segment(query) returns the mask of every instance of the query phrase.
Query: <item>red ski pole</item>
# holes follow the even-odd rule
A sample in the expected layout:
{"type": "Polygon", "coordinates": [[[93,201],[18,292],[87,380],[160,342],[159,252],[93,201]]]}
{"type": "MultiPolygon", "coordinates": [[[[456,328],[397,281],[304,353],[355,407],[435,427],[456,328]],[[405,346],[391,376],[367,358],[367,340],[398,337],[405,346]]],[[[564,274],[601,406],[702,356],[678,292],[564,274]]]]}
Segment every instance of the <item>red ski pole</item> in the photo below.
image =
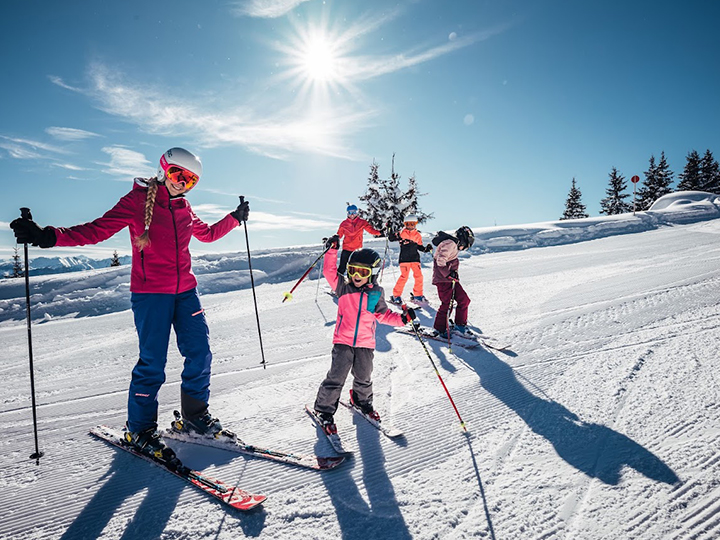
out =
{"type": "Polygon", "coordinates": [[[285,292],[282,302],[283,304],[287,300],[292,300],[292,293],[307,276],[310,272],[315,266],[322,258],[332,246],[328,246],[318,257],[310,266],[295,284],[289,292],[285,292]]]}
{"type": "Polygon", "coordinates": [[[440,381],[442,386],[446,393],[460,421],[460,425],[467,434],[467,430],[468,432],[466,425],[459,412],[458,409],[443,380],[436,365],[415,325],[411,321],[411,325],[416,336],[420,342],[424,350],[432,365],[434,370],[440,381]]]}

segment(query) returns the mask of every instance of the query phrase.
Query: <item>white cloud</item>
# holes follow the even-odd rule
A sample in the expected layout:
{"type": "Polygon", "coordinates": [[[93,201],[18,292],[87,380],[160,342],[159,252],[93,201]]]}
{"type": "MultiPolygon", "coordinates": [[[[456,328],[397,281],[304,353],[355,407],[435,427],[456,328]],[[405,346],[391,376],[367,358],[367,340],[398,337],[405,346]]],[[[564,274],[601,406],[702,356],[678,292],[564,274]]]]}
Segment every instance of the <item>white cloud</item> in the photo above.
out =
{"type": "Polygon", "coordinates": [[[7,151],[12,158],[19,159],[46,159],[50,157],[45,153],[47,152],[63,154],[67,153],[64,149],[51,145],[37,141],[26,139],[9,137],[0,135],[0,147],[7,151]]]}
{"type": "Polygon", "coordinates": [[[331,110],[311,111],[303,104],[292,105],[282,110],[275,110],[267,116],[245,106],[229,110],[218,110],[217,104],[207,105],[207,99],[199,99],[195,102],[171,95],[167,89],[153,89],[144,83],[136,85],[123,81],[116,70],[112,71],[99,64],[93,64],[90,73],[92,86],[83,92],[96,100],[100,109],[131,122],[150,133],[165,135],[192,135],[202,147],[214,147],[228,145],[238,145],[260,154],[279,159],[285,159],[292,153],[310,152],[349,159],[364,159],[345,141],[350,135],[368,126],[374,111],[360,111],[339,107],[331,110]]]}
{"type": "Polygon", "coordinates": [[[310,0],[241,0],[233,3],[234,7],[233,12],[239,15],[262,18],[276,18],[284,15],[299,5],[310,0]]]}
{"type": "MultiPolygon", "coordinates": [[[[302,232],[321,230],[335,230],[337,226],[337,221],[303,218],[296,215],[278,215],[265,212],[255,211],[251,208],[248,226],[257,231],[280,230],[290,230],[302,232]]],[[[230,208],[219,205],[211,204],[201,204],[199,205],[193,205],[193,210],[201,220],[209,222],[214,222],[222,218],[235,208],[230,208]]]]}
{"type": "Polygon", "coordinates": [[[98,164],[103,167],[103,172],[114,176],[133,177],[144,174],[150,175],[154,173],[151,163],[145,158],[144,154],[119,146],[103,147],[101,150],[110,156],[110,162],[98,164]]]}
{"type": "Polygon", "coordinates": [[[45,132],[58,139],[66,141],[76,141],[101,136],[98,134],[79,129],[58,127],[50,127],[45,129],[45,132]]]}
{"type": "Polygon", "coordinates": [[[84,171],[89,169],[85,168],[68,163],[54,163],[53,166],[70,170],[75,171],[84,171]]]}

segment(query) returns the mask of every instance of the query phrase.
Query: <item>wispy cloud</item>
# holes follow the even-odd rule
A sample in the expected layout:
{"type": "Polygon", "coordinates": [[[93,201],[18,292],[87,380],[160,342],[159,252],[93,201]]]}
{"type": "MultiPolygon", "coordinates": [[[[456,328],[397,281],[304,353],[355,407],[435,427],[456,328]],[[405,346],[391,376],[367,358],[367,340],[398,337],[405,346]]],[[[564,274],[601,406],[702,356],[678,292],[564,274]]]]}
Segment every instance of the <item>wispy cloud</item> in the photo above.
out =
{"type": "Polygon", "coordinates": [[[110,162],[106,163],[99,163],[103,168],[103,172],[115,176],[120,176],[124,178],[137,176],[139,174],[154,174],[152,166],[143,154],[120,146],[113,146],[109,147],[103,147],[102,151],[110,156],[110,162]]]}
{"type": "Polygon", "coordinates": [[[77,141],[95,137],[100,137],[101,135],[80,129],[59,127],[49,127],[44,131],[50,135],[58,139],[66,141],[77,141]]]}
{"type": "Polygon", "coordinates": [[[351,149],[348,138],[369,126],[375,112],[354,110],[348,106],[321,111],[309,111],[300,104],[294,104],[266,115],[247,107],[219,111],[217,104],[207,105],[207,99],[190,100],[172,96],[167,89],[154,89],[145,84],[134,84],[123,80],[118,71],[107,69],[104,65],[96,63],[90,67],[91,86],[81,92],[94,99],[101,110],[124,119],[152,134],[192,136],[200,146],[213,147],[228,145],[242,146],[256,153],[279,159],[287,159],[291,154],[308,152],[350,159],[362,159],[366,157],[351,149]]]}
{"type": "Polygon", "coordinates": [[[233,7],[232,11],[237,15],[264,18],[276,18],[284,15],[299,5],[310,0],[241,0],[232,2],[233,7]]]}
{"type": "MultiPolygon", "coordinates": [[[[254,230],[262,231],[275,230],[290,230],[303,232],[321,230],[335,230],[338,222],[327,220],[302,218],[295,215],[280,215],[251,210],[249,223],[254,230]]],[[[226,207],[212,204],[201,204],[199,205],[193,205],[193,210],[203,221],[213,222],[223,218],[231,210],[226,207]]]]}
{"type": "Polygon", "coordinates": [[[52,164],[53,166],[73,171],[85,171],[89,169],[83,167],[77,166],[73,164],[67,163],[61,163],[57,162],[59,163],[54,163],[52,164]]]}
{"type": "Polygon", "coordinates": [[[64,149],[38,141],[20,138],[14,138],[0,135],[0,148],[6,150],[11,157],[17,159],[49,159],[48,152],[56,154],[63,154],[67,153],[64,149]]]}

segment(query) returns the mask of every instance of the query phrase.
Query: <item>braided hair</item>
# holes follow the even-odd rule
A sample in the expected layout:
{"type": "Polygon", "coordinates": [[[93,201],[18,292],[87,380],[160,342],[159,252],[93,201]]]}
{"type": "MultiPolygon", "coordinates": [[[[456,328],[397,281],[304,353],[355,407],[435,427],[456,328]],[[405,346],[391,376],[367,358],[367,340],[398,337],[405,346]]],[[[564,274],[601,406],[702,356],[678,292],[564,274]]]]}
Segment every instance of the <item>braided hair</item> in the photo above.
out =
{"type": "Polygon", "coordinates": [[[157,176],[148,180],[148,188],[145,202],[144,217],[144,230],[143,234],[134,238],[133,242],[136,247],[141,251],[150,244],[149,229],[153,214],[159,184],[157,176]]]}

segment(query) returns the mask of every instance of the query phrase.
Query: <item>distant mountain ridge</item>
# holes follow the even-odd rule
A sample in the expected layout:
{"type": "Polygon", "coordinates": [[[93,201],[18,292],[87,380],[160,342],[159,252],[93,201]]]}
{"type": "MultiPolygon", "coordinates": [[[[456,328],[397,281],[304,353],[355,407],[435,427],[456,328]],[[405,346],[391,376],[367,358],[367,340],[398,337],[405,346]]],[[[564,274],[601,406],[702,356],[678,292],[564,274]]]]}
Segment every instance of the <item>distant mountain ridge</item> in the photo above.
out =
{"type": "MultiPolygon", "coordinates": [[[[111,258],[97,259],[92,259],[86,256],[80,255],[76,256],[56,257],[30,257],[30,264],[31,275],[44,275],[97,269],[110,267],[111,258]]],[[[13,269],[13,260],[4,260],[0,262],[0,276],[5,277],[12,275],[13,269]]],[[[118,257],[122,266],[131,263],[131,255],[118,257]]]]}

